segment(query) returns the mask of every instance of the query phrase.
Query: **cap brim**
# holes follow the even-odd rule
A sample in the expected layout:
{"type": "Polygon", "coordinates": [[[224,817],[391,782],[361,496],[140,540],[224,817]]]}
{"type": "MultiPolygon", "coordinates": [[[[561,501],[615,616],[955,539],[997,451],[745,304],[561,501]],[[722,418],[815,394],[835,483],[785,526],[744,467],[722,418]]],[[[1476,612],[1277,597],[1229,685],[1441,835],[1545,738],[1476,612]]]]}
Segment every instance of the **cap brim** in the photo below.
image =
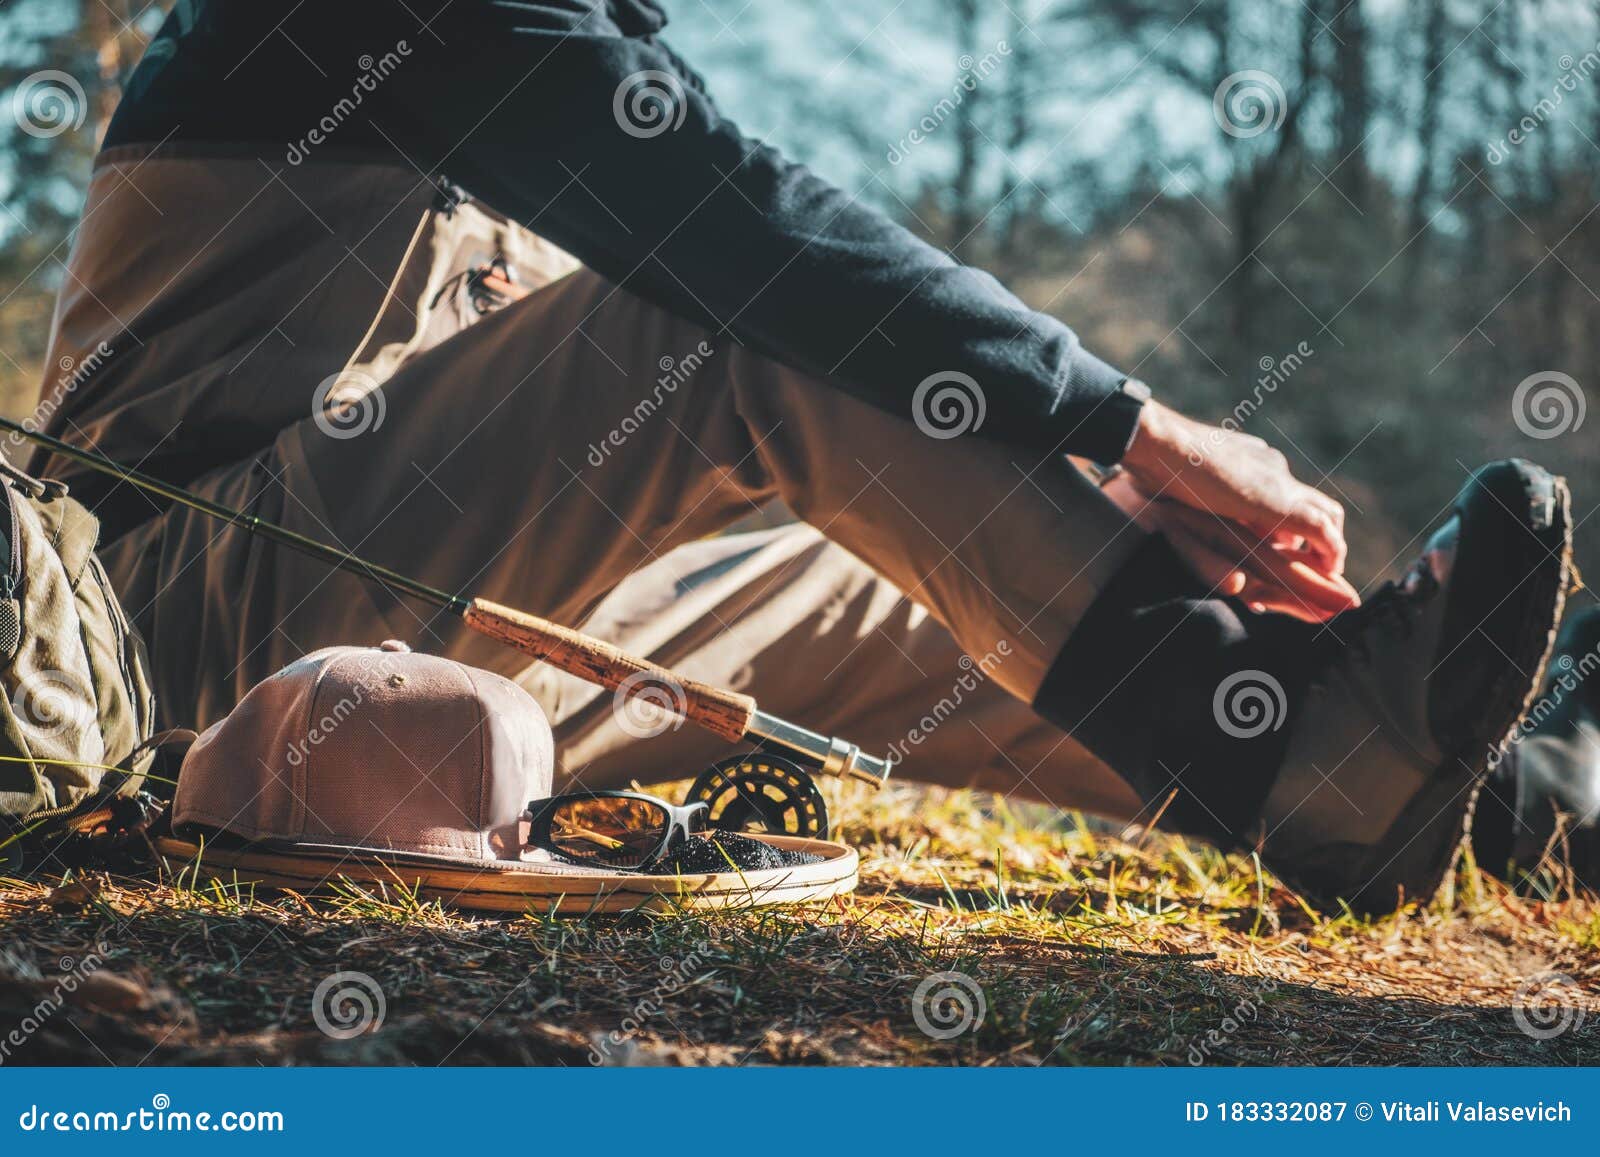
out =
{"type": "Polygon", "coordinates": [[[551,875],[614,875],[615,871],[562,862],[554,859],[506,860],[448,856],[372,846],[273,840],[251,842],[249,846],[260,853],[290,856],[304,855],[320,858],[357,858],[399,865],[412,864],[423,867],[518,874],[551,875]]]}
{"type": "Polygon", "coordinates": [[[162,855],[191,862],[200,874],[270,887],[312,891],[336,881],[415,887],[422,898],[474,910],[504,912],[539,911],[554,915],[628,911],[644,906],[676,910],[738,907],[816,900],[854,890],[857,882],[858,853],[841,844],[798,837],[760,836],[775,847],[818,855],[818,861],[793,867],[682,876],[616,872],[550,862],[475,861],[354,847],[294,845],[203,846],[173,837],[159,837],[155,842],[162,855]]]}

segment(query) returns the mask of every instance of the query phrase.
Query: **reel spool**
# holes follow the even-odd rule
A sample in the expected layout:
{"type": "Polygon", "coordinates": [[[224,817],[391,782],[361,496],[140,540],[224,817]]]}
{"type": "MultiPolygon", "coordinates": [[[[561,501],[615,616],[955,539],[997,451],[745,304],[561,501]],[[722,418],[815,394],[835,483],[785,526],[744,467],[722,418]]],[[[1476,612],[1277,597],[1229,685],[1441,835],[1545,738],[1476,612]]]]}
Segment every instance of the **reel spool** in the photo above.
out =
{"type": "Polygon", "coordinates": [[[829,823],[824,799],[805,767],[789,759],[758,751],[717,761],[698,776],[688,790],[684,803],[705,802],[710,805],[708,820],[712,830],[764,833],[824,839],[828,836],[829,823]]]}

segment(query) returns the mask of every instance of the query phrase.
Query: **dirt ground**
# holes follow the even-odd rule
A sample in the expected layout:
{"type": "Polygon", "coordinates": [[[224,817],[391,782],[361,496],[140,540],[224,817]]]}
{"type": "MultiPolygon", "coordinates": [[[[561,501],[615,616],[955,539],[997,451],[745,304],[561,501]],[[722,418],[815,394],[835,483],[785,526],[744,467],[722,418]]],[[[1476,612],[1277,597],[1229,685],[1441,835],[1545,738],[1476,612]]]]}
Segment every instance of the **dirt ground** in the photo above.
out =
{"type": "Polygon", "coordinates": [[[1112,838],[1083,820],[1007,806],[983,795],[900,788],[874,797],[847,787],[828,791],[841,836],[861,849],[863,869],[857,894],[804,907],[709,915],[663,914],[577,920],[461,917],[399,890],[376,894],[343,884],[320,896],[258,894],[247,886],[198,882],[178,864],[160,881],[108,877],[0,881],[0,1062],[89,1064],[1097,1064],[1600,1064],[1600,906],[1547,880],[1543,897],[1517,896],[1465,865],[1448,897],[1377,922],[1309,910],[1252,862],[1158,834],[1112,838]]]}

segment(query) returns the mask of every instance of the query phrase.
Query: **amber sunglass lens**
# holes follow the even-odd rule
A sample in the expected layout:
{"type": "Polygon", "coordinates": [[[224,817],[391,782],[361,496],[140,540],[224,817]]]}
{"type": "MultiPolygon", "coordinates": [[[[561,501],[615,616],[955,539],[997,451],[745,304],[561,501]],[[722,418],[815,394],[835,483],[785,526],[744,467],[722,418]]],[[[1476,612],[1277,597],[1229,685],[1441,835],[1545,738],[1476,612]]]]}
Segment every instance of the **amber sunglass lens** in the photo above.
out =
{"type": "Polygon", "coordinates": [[[660,845],[669,825],[669,815],[661,806],[644,800],[600,797],[567,801],[558,806],[552,816],[551,842],[562,854],[576,860],[623,868],[639,867],[660,845]]]}

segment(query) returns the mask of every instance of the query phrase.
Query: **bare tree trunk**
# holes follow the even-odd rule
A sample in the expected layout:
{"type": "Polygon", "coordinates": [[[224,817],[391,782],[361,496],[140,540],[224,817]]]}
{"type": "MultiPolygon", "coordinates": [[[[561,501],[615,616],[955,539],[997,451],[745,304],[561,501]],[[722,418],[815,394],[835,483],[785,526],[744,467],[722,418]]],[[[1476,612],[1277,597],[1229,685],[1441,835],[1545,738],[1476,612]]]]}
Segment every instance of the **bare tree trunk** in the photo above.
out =
{"type": "Polygon", "coordinates": [[[1336,182],[1346,196],[1359,207],[1365,208],[1368,201],[1368,176],[1364,143],[1370,126],[1372,105],[1368,50],[1368,31],[1366,15],[1360,0],[1350,0],[1337,10],[1331,22],[1331,34],[1336,37],[1334,52],[1334,73],[1338,110],[1335,126],[1338,170],[1336,182]]]}
{"type": "Polygon", "coordinates": [[[1326,19],[1324,15],[1328,0],[1305,0],[1300,21],[1297,67],[1299,72],[1299,95],[1301,100],[1308,99],[1322,71],[1318,56],[1319,34],[1326,19]]]}
{"type": "MultiPolygon", "coordinates": [[[[1535,218],[1541,249],[1554,249],[1571,226],[1566,223],[1564,188],[1564,157],[1561,139],[1562,126],[1558,117],[1544,126],[1539,144],[1539,183],[1534,199],[1540,209],[1535,218]]],[[[1547,261],[1540,270],[1542,307],[1539,311],[1543,329],[1542,351],[1553,365],[1566,365],[1565,320],[1571,277],[1560,261],[1547,261]]],[[[1537,6],[1543,18],[1535,52],[1541,60],[1558,60],[1566,36],[1559,31],[1559,24],[1552,19],[1548,0],[1542,0],[1537,6]]]]}
{"type": "Polygon", "coordinates": [[[1419,156],[1418,171],[1409,194],[1405,235],[1410,242],[1405,271],[1405,284],[1408,293],[1414,290],[1420,273],[1425,266],[1431,239],[1427,216],[1436,186],[1441,114],[1441,98],[1446,71],[1448,17],[1445,0],[1413,0],[1413,7],[1420,19],[1421,50],[1418,58],[1420,97],[1416,134],[1419,156]]]}
{"type": "MultiPolygon", "coordinates": [[[[1480,327],[1472,340],[1479,344],[1476,357],[1451,359],[1456,373],[1465,377],[1474,397],[1495,397],[1513,371],[1517,354],[1510,342],[1495,339],[1494,332],[1501,311],[1484,314],[1521,275],[1510,274],[1508,255],[1522,226],[1509,222],[1504,205],[1518,200],[1520,150],[1514,148],[1498,164],[1487,164],[1481,146],[1463,148],[1456,162],[1463,181],[1469,184],[1452,203],[1468,228],[1462,249],[1465,258],[1458,282],[1462,292],[1449,296],[1461,309],[1458,325],[1480,327]]],[[[1501,22],[1486,28],[1487,36],[1470,38],[1461,50],[1468,58],[1464,64],[1478,80],[1474,91],[1479,123],[1494,125],[1499,133],[1521,116],[1518,76],[1501,55],[1508,31],[1501,22]]]]}
{"type": "MultiPolygon", "coordinates": [[[[972,248],[973,236],[982,218],[977,201],[977,186],[981,165],[982,137],[976,118],[980,90],[975,83],[968,88],[958,79],[959,104],[954,107],[956,159],[951,184],[953,203],[951,218],[951,252],[964,261],[972,248]]],[[[978,33],[979,17],[978,0],[950,0],[955,20],[955,35],[958,57],[965,54],[974,59],[982,53],[978,33]]],[[[964,78],[968,70],[962,69],[957,78],[964,78]]]]}
{"type": "MultiPolygon", "coordinates": [[[[1241,358],[1253,363],[1262,300],[1259,251],[1267,234],[1267,211],[1273,194],[1294,159],[1302,110],[1311,95],[1311,83],[1305,71],[1313,59],[1310,32],[1302,32],[1302,73],[1297,92],[1288,95],[1282,124],[1272,132],[1270,149],[1262,153],[1256,140],[1229,140],[1234,160],[1229,192],[1229,214],[1236,260],[1230,283],[1231,325],[1241,358]]],[[[1233,30],[1231,6],[1225,4],[1207,26],[1213,44],[1215,67],[1218,79],[1232,74],[1233,30]]],[[[1302,24],[1316,22],[1316,12],[1302,5],[1302,24]]]]}
{"type": "MultiPolygon", "coordinates": [[[[1262,208],[1250,170],[1250,154],[1247,142],[1230,136],[1226,140],[1232,163],[1227,192],[1227,213],[1233,248],[1233,263],[1228,278],[1229,324],[1237,351],[1248,351],[1256,315],[1259,261],[1257,252],[1263,235],[1262,208]]],[[[1233,6],[1225,0],[1220,4],[1208,5],[1196,14],[1195,21],[1210,42],[1212,65],[1212,84],[1217,86],[1236,71],[1233,67],[1233,6]]]]}
{"type": "Polygon", "coordinates": [[[999,252],[1001,271],[1009,276],[1020,263],[1022,226],[1032,217],[1033,198],[1020,170],[1022,152],[1032,138],[1034,126],[1031,89],[1036,58],[1033,32],[1028,27],[1026,0],[1014,0],[1007,42],[1010,50],[1006,65],[1006,80],[1001,92],[1005,113],[1006,178],[1001,197],[1004,213],[999,252]]]}

